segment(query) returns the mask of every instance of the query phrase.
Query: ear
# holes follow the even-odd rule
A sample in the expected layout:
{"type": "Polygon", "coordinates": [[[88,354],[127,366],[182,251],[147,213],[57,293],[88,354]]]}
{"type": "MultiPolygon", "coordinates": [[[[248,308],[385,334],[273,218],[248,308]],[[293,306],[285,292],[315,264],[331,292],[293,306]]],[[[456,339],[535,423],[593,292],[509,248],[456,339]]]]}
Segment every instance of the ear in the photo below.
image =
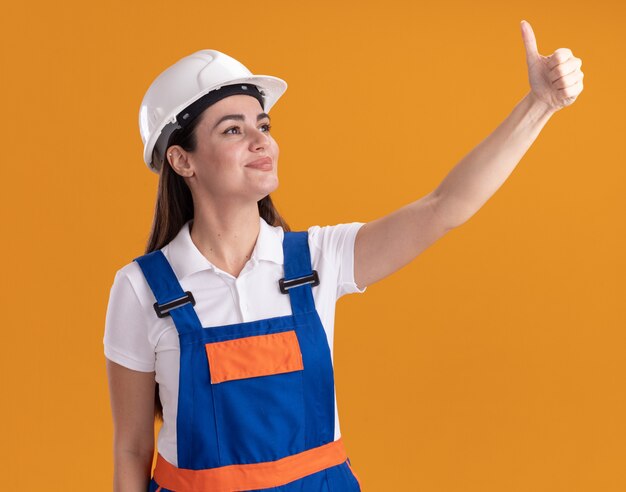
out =
{"type": "Polygon", "coordinates": [[[175,172],[184,177],[189,177],[194,175],[193,169],[188,160],[188,152],[178,145],[173,145],[168,148],[166,152],[166,158],[175,172]]]}

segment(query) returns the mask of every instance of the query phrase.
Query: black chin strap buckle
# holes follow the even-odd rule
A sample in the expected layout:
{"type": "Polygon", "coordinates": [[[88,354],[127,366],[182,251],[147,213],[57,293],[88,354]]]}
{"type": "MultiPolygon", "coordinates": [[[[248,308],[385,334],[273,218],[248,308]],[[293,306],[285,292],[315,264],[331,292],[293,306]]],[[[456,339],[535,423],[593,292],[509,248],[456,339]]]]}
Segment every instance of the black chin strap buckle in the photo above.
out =
{"type": "Polygon", "coordinates": [[[306,284],[312,284],[312,286],[316,286],[320,283],[318,274],[316,270],[313,270],[311,275],[300,277],[293,279],[285,280],[285,278],[280,279],[279,282],[280,291],[284,294],[288,294],[288,290],[294,287],[306,284]]]}
{"type": "Polygon", "coordinates": [[[160,305],[156,301],[154,304],[154,308],[158,317],[160,318],[164,318],[168,315],[171,310],[182,306],[190,302],[195,307],[195,299],[190,291],[186,291],[184,296],[181,297],[160,305]]]}

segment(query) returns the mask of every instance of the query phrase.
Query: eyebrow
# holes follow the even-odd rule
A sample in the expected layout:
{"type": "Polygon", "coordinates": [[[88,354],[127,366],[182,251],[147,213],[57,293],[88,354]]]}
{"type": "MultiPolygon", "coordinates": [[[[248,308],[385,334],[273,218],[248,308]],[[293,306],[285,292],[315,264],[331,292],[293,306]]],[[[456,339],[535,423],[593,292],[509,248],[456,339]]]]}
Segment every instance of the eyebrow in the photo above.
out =
{"type": "MultiPolygon", "coordinates": [[[[227,114],[229,115],[225,115],[219,119],[216,123],[213,128],[215,129],[219,124],[226,120],[230,119],[235,120],[244,121],[245,119],[244,115],[240,114],[227,114]]],[[[263,112],[257,115],[257,121],[259,121],[263,119],[263,118],[267,118],[271,121],[269,114],[263,112]]]]}

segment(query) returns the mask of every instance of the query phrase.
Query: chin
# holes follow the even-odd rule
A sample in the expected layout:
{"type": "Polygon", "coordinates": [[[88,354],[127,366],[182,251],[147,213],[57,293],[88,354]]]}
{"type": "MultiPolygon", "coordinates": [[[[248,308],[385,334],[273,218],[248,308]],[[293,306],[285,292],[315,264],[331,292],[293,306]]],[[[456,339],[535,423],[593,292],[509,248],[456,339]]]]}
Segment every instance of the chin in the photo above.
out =
{"type": "Polygon", "coordinates": [[[268,194],[277,189],[279,184],[278,176],[274,176],[274,179],[268,182],[266,187],[264,187],[267,191],[268,194]]]}
{"type": "Polygon", "coordinates": [[[275,191],[278,187],[278,180],[276,180],[271,186],[268,182],[268,186],[265,186],[258,190],[260,192],[256,195],[259,197],[257,201],[260,200],[275,191]]]}

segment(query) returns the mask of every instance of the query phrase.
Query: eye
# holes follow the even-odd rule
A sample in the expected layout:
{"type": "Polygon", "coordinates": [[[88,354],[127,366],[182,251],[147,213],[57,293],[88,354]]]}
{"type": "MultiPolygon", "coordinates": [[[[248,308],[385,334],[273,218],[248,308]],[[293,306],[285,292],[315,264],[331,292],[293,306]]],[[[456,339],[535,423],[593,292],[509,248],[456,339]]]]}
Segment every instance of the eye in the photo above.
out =
{"type": "MultiPolygon", "coordinates": [[[[230,132],[232,131],[230,130],[240,130],[240,127],[238,126],[233,126],[231,127],[230,127],[223,132],[225,134],[235,134],[230,132]]],[[[265,128],[265,132],[268,133],[270,132],[272,126],[268,123],[261,125],[261,128],[265,128]]]]}

